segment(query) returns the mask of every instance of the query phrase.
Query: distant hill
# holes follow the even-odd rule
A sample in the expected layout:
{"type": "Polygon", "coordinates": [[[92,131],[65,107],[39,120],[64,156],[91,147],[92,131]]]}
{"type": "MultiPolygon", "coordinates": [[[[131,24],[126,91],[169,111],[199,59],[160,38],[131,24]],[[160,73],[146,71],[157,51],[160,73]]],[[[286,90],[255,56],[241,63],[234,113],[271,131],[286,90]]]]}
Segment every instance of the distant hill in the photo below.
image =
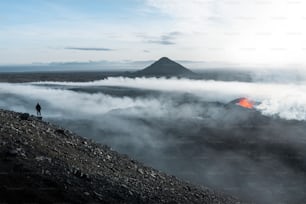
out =
{"type": "Polygon", "coordinates": [[[152,64],[146,68],[135,73],[136,75],[145,76],[189,76],[193,76],[197,75],[195,73],[176,62],[166,57],[162,57],[157,61],[152,64]]]}

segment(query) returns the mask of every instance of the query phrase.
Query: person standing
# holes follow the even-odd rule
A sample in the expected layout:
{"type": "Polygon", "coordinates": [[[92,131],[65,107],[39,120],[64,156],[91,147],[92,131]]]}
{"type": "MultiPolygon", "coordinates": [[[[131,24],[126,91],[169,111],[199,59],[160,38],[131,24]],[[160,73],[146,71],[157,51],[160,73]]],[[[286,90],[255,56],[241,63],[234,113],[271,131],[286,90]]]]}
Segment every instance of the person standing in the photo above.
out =
{"type": "Polygon", "coordinates": [[[39,103],[38,102],[36,106],[37,116],[41,116],[41,107],[39,103]]]}

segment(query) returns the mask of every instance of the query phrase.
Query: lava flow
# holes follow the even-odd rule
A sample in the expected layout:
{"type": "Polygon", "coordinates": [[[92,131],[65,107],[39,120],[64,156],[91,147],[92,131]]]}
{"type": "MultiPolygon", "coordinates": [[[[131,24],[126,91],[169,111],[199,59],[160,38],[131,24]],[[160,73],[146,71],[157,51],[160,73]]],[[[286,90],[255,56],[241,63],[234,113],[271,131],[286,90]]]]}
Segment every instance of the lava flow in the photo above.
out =
{"type": "Polygon", "coordinates": [[[238,105],[245,108],[252,109],[254,108],[254,106],[253,102],[252,102],[246,98],[242,98],[237,102],[237,106],[238,105]]]}

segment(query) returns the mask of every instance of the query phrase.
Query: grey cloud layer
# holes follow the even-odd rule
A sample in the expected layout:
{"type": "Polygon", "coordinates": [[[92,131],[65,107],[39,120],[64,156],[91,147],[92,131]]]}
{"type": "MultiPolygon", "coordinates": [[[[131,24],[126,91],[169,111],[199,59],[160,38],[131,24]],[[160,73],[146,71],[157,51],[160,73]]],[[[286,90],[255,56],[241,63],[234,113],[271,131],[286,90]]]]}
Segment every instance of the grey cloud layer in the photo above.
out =
{"type": "Polygon", "coordinates": [[[182,34],[181,32],[168,32],[170,33],[165,33],[159,36],[149,36],[145,34],[138,34],[136,35],[145,41],[145,42],[150,43],[164,45],[174,45],[178,43],[176,42],[179,36],[183,35],[182,34]]]}
{"type": "Polygon", "coordinates": [[[66,50],[73,50],[88,51],[114,51],[114,50],[109,48],[105,48],[89,47],[65,47],[66,50]]]}

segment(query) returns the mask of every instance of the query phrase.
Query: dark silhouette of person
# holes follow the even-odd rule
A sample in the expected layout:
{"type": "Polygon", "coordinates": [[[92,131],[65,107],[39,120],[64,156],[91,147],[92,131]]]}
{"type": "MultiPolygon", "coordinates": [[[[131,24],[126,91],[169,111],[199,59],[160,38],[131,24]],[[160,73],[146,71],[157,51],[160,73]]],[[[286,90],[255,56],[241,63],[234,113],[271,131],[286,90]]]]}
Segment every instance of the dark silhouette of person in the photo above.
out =
{"type": "Polygon", "coordinates": [[[41,107],[39,103],[38,102],[36,106],[37,116],[41,116],[41,107]]]}

